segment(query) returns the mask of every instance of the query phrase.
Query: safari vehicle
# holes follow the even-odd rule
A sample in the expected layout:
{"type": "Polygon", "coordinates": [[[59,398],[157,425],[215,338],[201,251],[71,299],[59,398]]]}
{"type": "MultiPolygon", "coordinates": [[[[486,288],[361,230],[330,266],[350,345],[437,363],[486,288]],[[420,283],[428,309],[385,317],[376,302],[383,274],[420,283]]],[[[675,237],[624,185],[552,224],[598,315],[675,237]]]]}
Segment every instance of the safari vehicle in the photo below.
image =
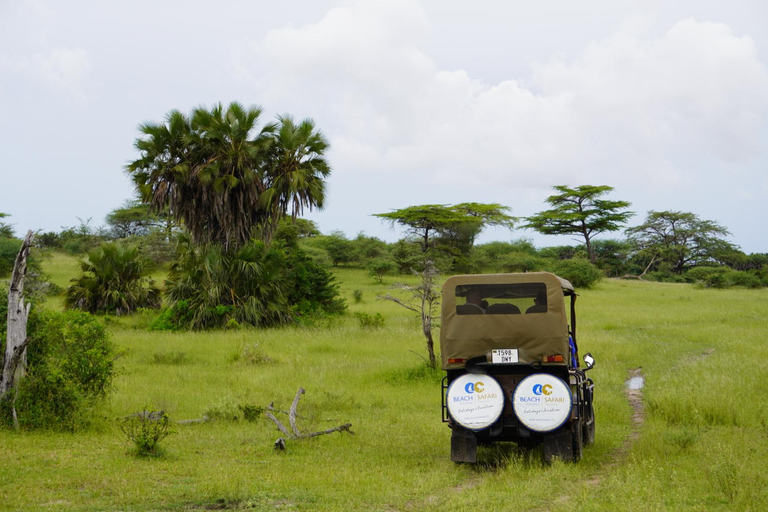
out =
{"type": "Polygon", "coordinates": [[[451,429],[451,460],[458,462],[476,462],[478,445],[499,442],[515,442],[524,447],[543,446],[544,461],[549,462],[555,457],[574,462],[581,458],[583,445],[595,442],[595,419],[593,409],[594,383],[584,373],[594,366],[591,354],[584,355],[584,367],[578,360],[575,305],[577,296],[570,282],[550,273],[538,272],[512,274],[459,275],[448,278],[442,288],[442,319],[440,337],[442,366],[447,374],[443,381],[443,420],[451,429]],[[566,310],[566,297],[570,297],[570,309],[566,310]]]}

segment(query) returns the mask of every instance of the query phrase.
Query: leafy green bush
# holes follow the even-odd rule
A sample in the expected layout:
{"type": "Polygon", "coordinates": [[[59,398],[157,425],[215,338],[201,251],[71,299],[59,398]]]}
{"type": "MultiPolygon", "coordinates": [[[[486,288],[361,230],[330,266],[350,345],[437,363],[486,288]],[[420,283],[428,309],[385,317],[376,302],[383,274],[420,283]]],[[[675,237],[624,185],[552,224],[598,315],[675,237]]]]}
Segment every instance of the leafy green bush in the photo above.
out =
{"type": "Polygon", "coordinates": [[[397,266],[392,260],[381,258],[376,258],[369,261],[368,266],[369,275],[375,278],[379,283],[383,282],[383,277],[393,272],[397,266]]]}
{"type": "MultiPolygon", "coordinates": [[[[92,405],[107,395],[114,375],[114,348],[102,323],[87,313],[76,312],[58,313],[46,311],[40,314],[34,313],[30,315],[28,334],[31,339],[27,349],[28,363],[28,374],[20,383],[15,405],[20,426],[27,429],[50,428],[65,430],[76,430],[88,424],[91,419],[92,405]]],[[[10,403],[5,403],[2,412],[3,419],[8,424],[12,423],[10,403]]]]}
{"type": "Polygon", "coordinates": [[[555,273],[561,277],[570,281],[573,286],[577,288],[590,288],[600,280],[603,276],[602,272],[594,265],[585,259],[575,258],[573,259],[563,260],[556,263],[554,269],[555,273]]]}
{"type": "Polygon", "coordinates": [[[166,284],[166,294],[169,304],[153,325],[153,329],[168,329],[189,328],[197,329],[235,327],[242,325],[269,326],[284,324],[306,315],[337,314],[345,309],[345,302],[338,295],[338,287],[332,274],[306,254],[295,244],[278,241],[268,248],[262,241],[252,241],[235,250],[225,251],[219,246],[194,246],[187,237],[181,237],[177,250],[177,259],[172,266],[166,284]]]}
{"type": "Polygon", "coordinates": [[[100,247],[89,252],[88,256],[81,261],[82,275],[72,280],[73,284],[67,290],[65,296],[65,307],[72,309],[78,309],[92,313],[110,313],[118,315],[129,314],[140,308],[158,308],[160,304],[160,292],[152,279],[148,277],[151,269],[147,261],[140,256],[138,246],[116,242],[104,242],[100,247]]]}
{"type": "Polygon", "coordinates": [[[504,272],[532,272],[542,270],[546,265],[546,261],[536,256],[529,253],[515,251],[507,254],[501,259],[501,266],[504,272]]]}
{"type": "Polygon", "coordinates": [[[354,315],[357,318],[361,328],[366,328],[366,329],[383,327],[385,321],[383,316],[379,313],[372,315],[362,312],[355,312],[354,315]]]}
{"type": "Polygon", "coordinates": [[[353,292],[353,298],[356,304],[358,304],[362,302],[363,298],[363,291],[359,289],[355,289],[353,292]]]}
{"type": "Polygon", "coordinates": [[[750,288],[759,288],[765,285],[760,277],[754,273],[738,271],[732,269],[728,267],[704,267],[702,266],[693,268],[687,271],[684,276],[686,282],[694,283],[707,288],[727,288],[735,286],[750,288]]]}
{"type": "Polygon", "coordinates": [[[14,238],[8,238],[0,237],[0,277],[7,277],[12,273],[15,260],[18,253],[22,245],[22,241],[14,238]]]}
{"type": "Polygon", "coordinates": [[[169,417],[163,412],[151,412],[146,409],[140,413],[137,413],[122,420],[119,425],[120,429],[135,445],[136,455],[141,456],[156,456],[160,454],[158,443],[170,435],[175,433],[171,427],[169,417]]]}

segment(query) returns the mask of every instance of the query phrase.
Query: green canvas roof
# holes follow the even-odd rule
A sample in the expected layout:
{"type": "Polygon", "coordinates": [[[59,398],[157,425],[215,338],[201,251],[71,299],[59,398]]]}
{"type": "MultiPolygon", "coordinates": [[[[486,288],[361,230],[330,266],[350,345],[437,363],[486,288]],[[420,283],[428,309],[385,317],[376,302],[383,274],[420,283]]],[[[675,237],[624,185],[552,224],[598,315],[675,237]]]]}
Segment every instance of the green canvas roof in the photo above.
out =
{"type": "MultiPolygon", "coordinates": [[[[565,362],[569,357],[568,326],[564,297],[575,293],[570,282],[550,273],[538,272],[532,273],[463,275],[453,276],[446,280],[442,289],[442,319],[440,333],[441,356],[443,369],[463,368],[464,362],[449,363],[451,359],[470,359],[484,355],[489,357],[492,349],[517,349],[520,363],[540,362],[547,356],[562,355],[565,362]],[[493,303],[517,304],[518,314],[461,314],[469,289],[480,291],[484,299],[493,303]],[[546,306],[543,310],[533,307],[533,298],[537,296],[544,302],[544,293],[546,306]]],[[[488,313],[495,308],[511,306],[489,306],[488,313]]]]}

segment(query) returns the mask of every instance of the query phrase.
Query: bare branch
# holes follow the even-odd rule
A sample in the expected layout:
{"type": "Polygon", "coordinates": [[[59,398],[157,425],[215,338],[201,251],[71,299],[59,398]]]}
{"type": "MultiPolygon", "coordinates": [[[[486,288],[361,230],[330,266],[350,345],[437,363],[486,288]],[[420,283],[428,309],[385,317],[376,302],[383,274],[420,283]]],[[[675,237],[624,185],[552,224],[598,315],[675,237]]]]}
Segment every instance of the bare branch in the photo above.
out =
{"type": "Polygon", "coordinates": [[[352,435],[356,435],[351,429],[352,423],[347,423],[334,428],[321,431],[315,432],[301,436],[304,438],[310,438],[335,432],[346,432],[352,435]]]}
{"type": "Polygon", "coordinates": [[[384,300],[388,300],[394,302],[407,309],[414,312],[421,313],[421,311],[415,307],[407,303],[396,297],[392,296],[388,294],[384,296],[377,296],[378,299],[384,300]]]}
{"type": "Polygon", "coordinates": [[[301,437],[301,435],[296,425],[296,413],[300,397],[300,396],[306,392],[303,388],[299,388],[296,394],[289,412],[289,420],[293,433],[296,438],[301,437]]]}
{"type": "Polygon", "coordinates": [[[275,423],[278,429],[284,434],[288,437],[292,439],[295,439],[296,437],[292,435],[284,425],[273,415],[269,412],[266,412],[266,416],[275,423]]]}

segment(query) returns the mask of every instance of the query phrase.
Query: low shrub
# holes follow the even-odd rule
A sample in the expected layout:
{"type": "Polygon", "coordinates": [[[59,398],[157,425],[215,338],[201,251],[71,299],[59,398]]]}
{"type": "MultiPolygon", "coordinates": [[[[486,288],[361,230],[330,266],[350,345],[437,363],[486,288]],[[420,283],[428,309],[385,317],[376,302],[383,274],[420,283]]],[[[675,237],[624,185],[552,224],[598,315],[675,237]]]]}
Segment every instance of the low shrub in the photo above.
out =
{"type": "Polygon", "coordinates": [[[372,315],[362,312],[355,312],[354,315],[357,318],[361,328],[368,329],[375,328],[379,328],[383,327],[385,321],[383,316],[379,313],[372,315]]]}
{"type": "MultiPolygon", "coordinates": [[[[48,428],[63,430],[77,430],[88,425],[93,418],[96,402],[108,394],[114,375],[114,347],[102,323],[87,313],[77,312],[58,313],[45,311],[29,315],[28,337],[32,338],[27,349],[28,365],[27,376],[19,383],[15,406],[20,427],[25,429],[48,428]]],[[[7,425],[12,424],[11,403],[5,402],[2,409],[2,418],[7,425]]]]}
{"type": "Polygon", "coordinates": [[[158,443],[170,435],[176,433],[171,429],[170,419],[163,411],[157,412],[151,412],[146,409],[141,412],[128,417],[122,420],[119,426],[121,430],[135,446],[135,454],[139,456],[155,456],[160,455],[158,443]]]}
{"type": "Polygon", "coordinates": [[[602,279],[603,275],[600,269],[585,259],[577,258],[559,261],[555,265],[554,270],[557,275],[571,282],[572,285],[577,288],[589,288],[593,286],[602,279]]]}

